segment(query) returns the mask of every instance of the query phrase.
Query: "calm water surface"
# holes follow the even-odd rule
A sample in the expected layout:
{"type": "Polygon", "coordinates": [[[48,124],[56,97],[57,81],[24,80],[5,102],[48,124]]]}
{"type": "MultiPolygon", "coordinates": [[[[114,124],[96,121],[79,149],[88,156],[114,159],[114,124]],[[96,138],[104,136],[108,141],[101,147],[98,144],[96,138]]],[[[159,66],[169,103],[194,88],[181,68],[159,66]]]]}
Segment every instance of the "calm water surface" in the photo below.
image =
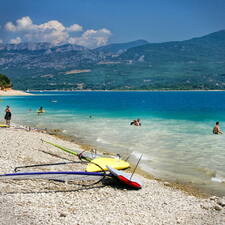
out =
{"type": "Polygon", "coordinates": [[[12,122],[20,124],[34,126],[42,128],[61,128],[65,134],[72,135],[79,139],[83,143],[87,143],[92,145],[99,149],[126,155],[130,155],[131,162],[135,163],[140,155],[140,153],[144,153],[143,158],[140,165],[142,169],[160,178],[187,183],[187,181],[201,188],[202,190],[223,195],[225,194],[225,135],[212,135],[212,129],[216,121],[220,121],[221,125],[221,129],[225,131],[225,92],[147,92],[85,92],[40,92],[35,96],[4,97],[0,104],[0,112],[3,119],[4,114],[3,110],[6,105],[10,105],[13,112],[12,122]],[[134,127],[129,125],[131,120],[140,118],[142,123],[142,127],[134,127]],[[46,109],[46,113],[41,115],[37,115],[36,111],[41,105],[46,109]]]}

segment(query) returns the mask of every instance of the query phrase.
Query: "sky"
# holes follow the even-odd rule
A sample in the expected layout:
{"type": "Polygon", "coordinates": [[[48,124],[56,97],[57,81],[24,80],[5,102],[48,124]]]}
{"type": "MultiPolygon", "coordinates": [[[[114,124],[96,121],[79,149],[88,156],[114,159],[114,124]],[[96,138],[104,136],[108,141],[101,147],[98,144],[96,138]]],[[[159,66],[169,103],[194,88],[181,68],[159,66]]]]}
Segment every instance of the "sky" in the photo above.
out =
{"type": "Polygon", "coordinates": [[[0,0],[0,43],[11,43],[16,44],[29,41],[34,42],[50,42],[55,45],[68,43],[82,45],[86,47],[93,48],[112,43],[120,43],[143,39],[152,43],[161,42],[186,40],[195,37],[199,37],[220,30],[225,29],[225,0],[0,0]]]}

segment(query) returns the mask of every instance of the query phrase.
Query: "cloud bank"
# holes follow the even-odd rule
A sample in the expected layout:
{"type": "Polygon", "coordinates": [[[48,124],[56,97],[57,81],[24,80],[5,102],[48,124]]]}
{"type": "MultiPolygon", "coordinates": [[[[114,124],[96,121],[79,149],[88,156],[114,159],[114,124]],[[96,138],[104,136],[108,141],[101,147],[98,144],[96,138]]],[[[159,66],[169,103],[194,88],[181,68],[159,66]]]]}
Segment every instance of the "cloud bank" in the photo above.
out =
{"type": "Polygon", "coordinates": [[[19,37],[14,38],[16,39],[12,39],[8,42],[11,44],[20,44],[21,42],[21,38],[19,37]]]}
{"type": "Polygon", "coordinates": [[[109,39],[112,34],[110,30],[104,28],[96,30],[92,29],[86,30],[84,31],[82,26],[78,24],[73,24],[67,27],[60,22],[56,20],[51,20],[41,24],[34,24],[30,17],[26,16],[19,19],[14,23],[10,21],[6,23],[4,27],[7,32],[14,36],[14,38],[10,39],[9,42],[14,44],[18,44],[22,42],[48,42],[54,45],[59,45],[67,43],[81,45],[89,48],[93,48],[101,46],[107,44],[109,39]]]}

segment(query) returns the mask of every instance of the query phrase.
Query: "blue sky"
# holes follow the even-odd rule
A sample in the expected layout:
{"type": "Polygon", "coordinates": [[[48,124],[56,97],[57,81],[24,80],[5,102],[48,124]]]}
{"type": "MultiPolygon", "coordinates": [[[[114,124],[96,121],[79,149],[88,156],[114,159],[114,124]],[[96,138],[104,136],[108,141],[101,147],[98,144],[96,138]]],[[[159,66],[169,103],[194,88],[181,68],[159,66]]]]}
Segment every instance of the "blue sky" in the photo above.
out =
{"type": "Polygon", "coordinates": [[[109,43],[133,41],[139,39],[144,39],[150,42],[162,42],[176,40],[183,40],[208,34],[225,28],[225,0],[123,0],[0,0],[1,5],[0,10],[0,41],[5,42],[18,43],[22,41],[49,41],[55,44],[65,43],[82,44],[91,48],[103,45],[109,43]]]}

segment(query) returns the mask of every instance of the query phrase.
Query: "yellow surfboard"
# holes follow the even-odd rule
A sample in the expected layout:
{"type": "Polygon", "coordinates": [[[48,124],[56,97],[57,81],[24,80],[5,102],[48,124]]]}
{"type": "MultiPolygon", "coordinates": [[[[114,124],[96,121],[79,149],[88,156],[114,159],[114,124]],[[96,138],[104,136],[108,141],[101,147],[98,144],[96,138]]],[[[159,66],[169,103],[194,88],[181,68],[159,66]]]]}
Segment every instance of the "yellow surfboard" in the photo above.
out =
{"type": "Polygon", "coordinates": [[[5,124],[0,124],[0,128],[8,128],[10,126],[5,124]]]}
{"type": "Polygon", "coordinates": [[[45,110],[38,110],[35,112],[40,113],[45,113],[45,110]]]}
{"type": "Polygon", "coordinates": [[[115,169],[125,169],[129,167],[130,166],[129,163],[123,160],[114,158],[103,158],[99,157],[101,158],[97,158],[91,161],[93,163],[89,163],[86,168],[86,171],[89,172],[98,172],[104,170],[108,170],[107,166],[111,167],[115,169]],[[100,167],[96,166],[99,165],[100,167]],[[95,165],[96,164],[98,165],[95,165]]]}

